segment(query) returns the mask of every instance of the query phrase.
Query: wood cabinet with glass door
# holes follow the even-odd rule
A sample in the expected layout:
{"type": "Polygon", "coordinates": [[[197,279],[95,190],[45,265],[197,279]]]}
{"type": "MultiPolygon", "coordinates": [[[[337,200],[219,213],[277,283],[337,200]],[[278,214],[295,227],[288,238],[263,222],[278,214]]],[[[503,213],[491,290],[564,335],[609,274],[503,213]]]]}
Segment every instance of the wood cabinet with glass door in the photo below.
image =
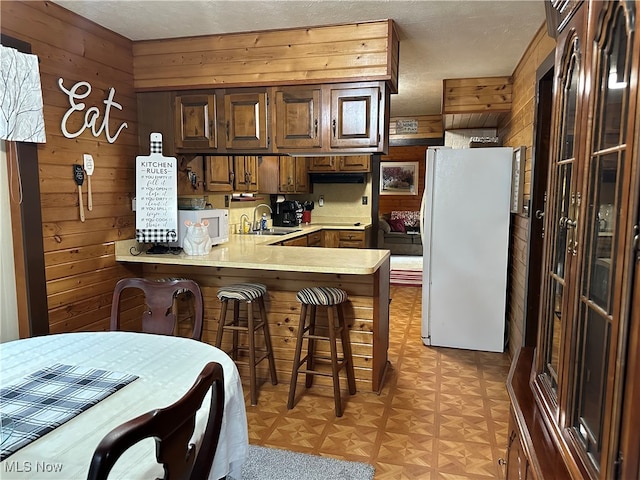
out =
{"type": "MultiPolygon", "coordinates": [[[[555,65],[554,118],[548,191],[539,329],[532,385],[533,396],[541,414],[538,418],[573,478],[600,479],[638,478],[639,435],[623,435],[623,419],[640,430],[640,413],[628,400],[636,397],[625,388],[640,376],[639,365],[633,348],[639,345],[638,311],[640,299],[632,294],[640,276],[634,232],[637,228],[640,197],[638,102],[637,88],[640,65],[640,39],[638,35],[638,1],[572,2],[559,26],[555,65]],[[635,373],[624,369],[633,365],[635,373]]],[[[532,463],[538,462],[535,444],[526,445],[532,463]]]]}

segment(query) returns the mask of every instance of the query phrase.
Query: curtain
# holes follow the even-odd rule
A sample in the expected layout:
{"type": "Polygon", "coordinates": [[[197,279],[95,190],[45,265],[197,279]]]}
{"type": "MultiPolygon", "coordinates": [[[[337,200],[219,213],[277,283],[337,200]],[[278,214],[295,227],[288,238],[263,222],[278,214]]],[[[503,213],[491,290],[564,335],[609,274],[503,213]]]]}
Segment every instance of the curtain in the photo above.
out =
{"type": "Polygon", "coordinates": [[[46,143],[43,111],[43,103],[38,63],[38,59],[36,55],[22,53],[14,49],[0,45],[1,74],[0,91],[0,139],[25,142],[46,143]]]}

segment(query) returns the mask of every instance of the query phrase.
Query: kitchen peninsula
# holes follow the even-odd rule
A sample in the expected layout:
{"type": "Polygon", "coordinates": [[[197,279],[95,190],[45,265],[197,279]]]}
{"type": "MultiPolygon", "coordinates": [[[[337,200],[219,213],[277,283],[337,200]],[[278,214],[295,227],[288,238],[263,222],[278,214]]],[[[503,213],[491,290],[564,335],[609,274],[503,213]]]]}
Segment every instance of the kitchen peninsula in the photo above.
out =
{"type": "MultiPolygon", "coordinates": [[[[328,286],[341,288],[347,292],[349,298],[344,307],[345,319],[349,327],[358,389],[362,391],[380,391],[387,366],[389,315],[389,282],[390,254],[388,250],[337,248],[316,248],[296,246],[281,246],[283,242],[310,235],[331,227],[310,225],[300,227],[299,231],[283,235],[253,235],[241,234],[231,235],[229,242],[213,247],[210,253],[204,256],[188,256],[183,253],[158,255],[143,254],[135,255],[136,240],[124,240],[116,243],[116,260],[132,267],[132,274],[151,278],[170,277],[187,277],[199,282],[203,292],[205,308],[203,341],[214,345],[221,304],[215,295],[219,287],[241,282],[260,282],[268,287],[266,304],[279,382],[289,382],[299,319],[300,305],[296,299],[297,290],[312,286],[328,286]]],[[[266,365],[257,373],[260,379],[268,378],[266,365]]],[[[330,378],[320,377],[317,382],[330,382],[330,378]]]]}

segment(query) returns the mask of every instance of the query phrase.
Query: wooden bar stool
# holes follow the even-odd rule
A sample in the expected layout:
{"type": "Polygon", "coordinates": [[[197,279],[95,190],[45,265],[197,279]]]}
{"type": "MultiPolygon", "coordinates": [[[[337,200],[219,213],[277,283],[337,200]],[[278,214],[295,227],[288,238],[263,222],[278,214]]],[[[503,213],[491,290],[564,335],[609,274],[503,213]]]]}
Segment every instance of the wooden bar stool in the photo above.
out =
{"type": "Polygon", "coordinates": [[[277,385],[277,377],[274,356],[269,332],[264,299],[267,290],[265,285],[254,283],[243,283],[223,287],[218,290],[217,297],[222,301],[220,317],[216,338],[216,347],[221,348],[224,331],[229,331],[233,333],[232,349],[227,352],[237,364],[248,364],[250,375],[251,405],[257,405],[257,392],[256,365],[266,358],[268,359],[272,385],[277,385]],[[262,329],[266,348],[257,350],[255,342],[255,333],[258,329],[262,329]],[[240,319],[240,302],[245,302],[247,306],[247,319],[240,319]],[[248,352],[249,362],[238,361],[238,352],[242,350],[248,352]],[[239,332],[245,332],[248,338],[247,345],[239,345],[239,332]],[[231,320],[227,321],[227,313],[229,300],[233,305],[233,314],[231,320]],[[259,309],[259,321],[254,321],[254,302],[257,302],[259,309]]]}
{"type": "Polygon", "coordinates": [[[350,395],[357,393],[349,333],[345,323],[342,305],[347,299],[347,293],[339,288],[325,287],[312,287],[300,290],[296,297],[301,304],[301,309],[294,361],[287,408],[292,410],[295,400],[295,393],[298,373],[306,373],[305,385],[308,389],[313,385],[313,375],[332,376],[333,383],[336,416],[341,417],[343,412],[339,380],[339,371],[345,367],[350,395]],[[326,307],[328,320],[328,336],[321,336],[316,334],[316,313],[317,307],[326,307]],[[317,340],[329,341],[330,351],[330,357],[316,355],[315,350],[317,340]],[[331,372],[316,370],[316,360],[330,362],[331,372]],[[342,358],[338,358],[337,343],[339,335],[342,346],[342,358]],[[307,339],[307,353],[305,357],[301,358],[303,343],[307,339]],[[301,367],[306,363],[306,369],[301,367]]]}

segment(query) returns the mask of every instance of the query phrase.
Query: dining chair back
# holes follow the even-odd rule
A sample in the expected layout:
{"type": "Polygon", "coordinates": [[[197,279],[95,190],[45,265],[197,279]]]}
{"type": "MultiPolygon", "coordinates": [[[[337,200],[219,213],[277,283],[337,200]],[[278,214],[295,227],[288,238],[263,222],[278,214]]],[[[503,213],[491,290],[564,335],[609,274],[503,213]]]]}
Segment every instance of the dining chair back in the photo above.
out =
{"type": "Polygon", "coordinates": [[[92,457],[87,480],[106,480],[111,470],[120,456],[128,449],[143,439],[154,438],[156,445],[156,459],[164,468],[164,479],[197,480],[207,478],[212,465],[221,430],[224,404],[224,378],[222,365],[211,361],[204,368],[189,391],[179,400],[166,408],[156,409],[131,420],[115,428],[100,441],[92,457]],[[202,444],[196,456],[196,445],[190,442],[195,428],[197,412],[200,408],[206,395],[211,390],[209,417],[205,430],[202,444]]]}
{"type": "Polygon", "coordinates": [[[114,290],[111,311],[110,327],[111,331],[120,330],[120,307],[122,291],[128,288],[137,288],[144,292],[147,308],[142,317],[142,331],[148,333],[172,335],[176,328],[177,317],[173,308],[174,299],[177,294],[189,291],[193,296],[195,307],[195,313],[193,321],[192,339],[201,340],[203,323],[203,297],[200,287],[195,281],[188,279],[178,279],[170,280],[164,279],[160,281],[143,278],[124,278],[117,282],[114,290]]]}

